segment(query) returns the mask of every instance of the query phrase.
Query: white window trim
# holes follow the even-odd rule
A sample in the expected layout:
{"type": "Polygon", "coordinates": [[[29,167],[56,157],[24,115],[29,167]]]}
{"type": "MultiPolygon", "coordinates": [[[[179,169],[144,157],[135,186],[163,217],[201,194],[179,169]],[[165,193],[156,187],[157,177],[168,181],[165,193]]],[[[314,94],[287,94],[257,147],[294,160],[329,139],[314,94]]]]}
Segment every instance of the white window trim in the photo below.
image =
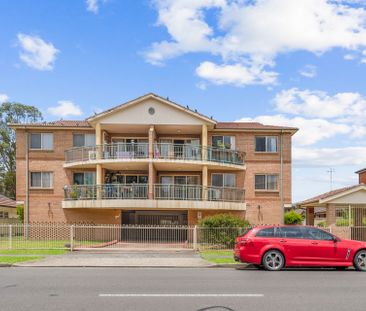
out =
{"type": "Polygon", "coordinates": [[[260,173],[256,173],[255,176],[265,176],[265,189],[259,189],[255,188],[256,184],[256,181],[254,177],[254,190],[257,192],[279,192],[279,174],[270,174],[260,173]],[[269,177],[267,176],[277,176],[277,188],[275,189],[269,189],[267,188],[268,184],[267,178],[269,177]]]}
{"type": "Polygon", "coordinates": [[[54,133],[52,132],[36,132],[32,133],[29,133],[30,137],[29,144],[29,150],[46,151],[53,151],[54,149],[54,133]],[[36,135],[37,134],[41,135],[41,148],[32,148],[31,143],[31,139],[32,135],[36,135]],[[51,149],[47,149],[43,148],[44,142],[43,136],[44,134],[48,134],[52,135],[52,147],[51,149]]]}
{"type": "Polygon", "coordinates": [[[54,173],[51,171],[31,171],[29,175],[29,179],[30,189],[53,189],[54,182],[53,181],[54,173]],[[34,173],[41,173],[41,186],[39,187],[33,187],[31,184],[31,174],[34,173]],[[44,173],[49,173],[51,174],[50,181],[50,187],[44,187],[42,186],[43,182],[43,174],[46,174],[44,173]]]}
{"type": "Polygon", "coordinates": [[[254,149],[255,153],[275,154],[278,154],[279,152],[279,145],[278,147],[279,136],[273,135],[256,135],[254,139],[254,149]],[[258,137],[264,137],[265,139],[265,151],[256,151],[256,138],[260,138],[258,137]],[[267,150],[268,142],[267,144],[268,138],[274,138],[272,137],[276,138],[276,147],[277,151],[267,151],[267,150]]]}

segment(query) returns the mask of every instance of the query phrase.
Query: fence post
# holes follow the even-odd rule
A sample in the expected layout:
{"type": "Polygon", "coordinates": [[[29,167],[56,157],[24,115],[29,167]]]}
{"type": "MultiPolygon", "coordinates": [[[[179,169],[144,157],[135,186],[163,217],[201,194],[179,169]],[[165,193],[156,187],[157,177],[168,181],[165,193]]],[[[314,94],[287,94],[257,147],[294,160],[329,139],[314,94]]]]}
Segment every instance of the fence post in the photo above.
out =
{"type": "Polygon", "coordinates": [[[9,224],[9,247],[8,245],[9,249],[12,249],[12,226],[13,225],[9,224]]]}
{"type": "Polygon", "coordinates": [[[70,250],[72,253],[74,246],[74,225],[71,225],[70,228],[70,250]]]}
{"type": "Polygon", "coordinates": [[[329,226],[329,231],[332,235],[332,226],[329,226]]]}
{"type": "Polygon", "coordinates": [[[196,250],[197,248],[197,225],[195,225],[193,229],[193,249],[196,250]]]}

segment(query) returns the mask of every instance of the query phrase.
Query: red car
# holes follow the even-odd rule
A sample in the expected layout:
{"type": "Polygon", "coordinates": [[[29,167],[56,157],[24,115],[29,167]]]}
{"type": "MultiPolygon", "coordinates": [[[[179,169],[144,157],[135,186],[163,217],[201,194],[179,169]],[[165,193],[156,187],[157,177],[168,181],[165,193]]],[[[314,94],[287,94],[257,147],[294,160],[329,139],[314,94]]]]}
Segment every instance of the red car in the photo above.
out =
{"type": "Polygon", "coordinates": [[[366,271],[366,242],[350,240],[343,240],[321,229],[308,226],[258,226],[248,231],[245,235],[237,237],[235,245],[234,256],[234,260],[253,264],[258,267],[263,267],[267,270],[274,271],[278,271],[285,267],[303,266],[310,267],[334,267],[341,270],[351,266],[360,271],[366,271]]]}

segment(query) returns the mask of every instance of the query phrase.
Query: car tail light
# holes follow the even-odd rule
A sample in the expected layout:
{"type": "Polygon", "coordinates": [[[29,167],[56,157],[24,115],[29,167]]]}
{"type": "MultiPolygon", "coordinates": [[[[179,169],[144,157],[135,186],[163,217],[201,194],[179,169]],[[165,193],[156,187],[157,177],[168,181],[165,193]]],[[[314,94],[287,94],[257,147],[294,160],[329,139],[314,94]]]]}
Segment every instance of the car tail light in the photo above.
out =
{"type": "Polygon", "coordinates": [[[244,246],[252,242],[251,241],[251,240],[247,238],[243,238],[239,241],[239,245],[242,246],[244,246]]]}

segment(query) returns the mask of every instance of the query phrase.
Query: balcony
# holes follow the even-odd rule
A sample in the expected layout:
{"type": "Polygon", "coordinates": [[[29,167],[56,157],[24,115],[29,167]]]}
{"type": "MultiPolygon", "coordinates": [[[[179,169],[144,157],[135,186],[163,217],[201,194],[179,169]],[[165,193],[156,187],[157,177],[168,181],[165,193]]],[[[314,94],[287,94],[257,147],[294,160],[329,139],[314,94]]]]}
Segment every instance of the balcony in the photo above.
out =
{"type": "Polygon", "coordinates": [[[225,167],[231,167],[235,169],[244,169],[244,153],[236,150],[221,149],[210,147],[203,147],[198,145],[188,144],[154,143],[153,152],[149,155],[149,143],[118,143],[116,144],[107,144],[90,147],[81,147],[75,148],[65,151],[65,167],[74,167],[79,166],[84,167],[88,165],[100,163],[121,163],[119,162],[132,163],[141,162],[146,163],[151,160],[156,163],[172,163],[172,169],[176,163],[195,165],[207,165],[216,166],[216,168],[225,167]]]}
{"type": "Polygon", "coordinates": [[[65,188],[65,197],[63,203],[63,208],[129,208],[152,209],[156,208],[167,209],[212,209],[241,210],[245,210],[244,196],[245,190],[237,188],[205,187],[197,185],[154,184],[154,199],[148,199],[148,184],[106,184],[104,185],[75,185],[65,188]]]}

